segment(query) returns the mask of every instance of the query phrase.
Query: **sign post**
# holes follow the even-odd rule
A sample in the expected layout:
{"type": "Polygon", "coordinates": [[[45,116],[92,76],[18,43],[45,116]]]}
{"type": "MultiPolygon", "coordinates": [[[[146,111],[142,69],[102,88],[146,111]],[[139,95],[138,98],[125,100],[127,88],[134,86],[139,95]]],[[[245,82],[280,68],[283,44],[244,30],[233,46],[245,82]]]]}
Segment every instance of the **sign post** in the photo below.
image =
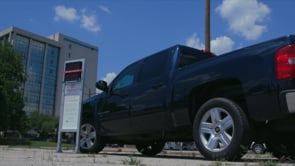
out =
{"type": "Polygon", "coordinates": [[[65,61],[64,68],[64,74],[62,90],[62,94],[60,112],[59,128],[58,133],[57,152],[62,152],[62,148],[61,144],[62,140],[62,132],[72,132],[76,133],[75,149],[75,153],[79,153],[79,149],[80,127],[80,120],[83,97],[84,66],[85,59],[78,59],[76,60],[65,61]]]}

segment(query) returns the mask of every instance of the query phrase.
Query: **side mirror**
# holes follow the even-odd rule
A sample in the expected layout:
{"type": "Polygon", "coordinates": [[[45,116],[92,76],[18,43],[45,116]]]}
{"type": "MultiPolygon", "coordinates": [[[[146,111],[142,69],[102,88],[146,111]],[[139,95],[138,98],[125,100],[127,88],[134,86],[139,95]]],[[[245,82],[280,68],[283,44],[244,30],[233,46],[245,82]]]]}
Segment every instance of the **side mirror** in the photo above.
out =
{"type": "Polygon", "coordinates": [[[101,90],[105,92],[109,91],[108,90],[108,87],[106,82],[102,80],[98,81],[96,84],[96,88],[101,90]]]}

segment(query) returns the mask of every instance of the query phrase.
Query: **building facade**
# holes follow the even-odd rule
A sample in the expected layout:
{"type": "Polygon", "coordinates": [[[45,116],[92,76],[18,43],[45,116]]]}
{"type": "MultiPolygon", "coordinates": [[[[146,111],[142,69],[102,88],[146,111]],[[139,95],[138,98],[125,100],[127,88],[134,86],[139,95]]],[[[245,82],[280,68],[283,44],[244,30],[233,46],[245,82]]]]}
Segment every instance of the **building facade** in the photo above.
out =
{"type": "Polygon", "coordinates": [[[12,43],[14,49],[23,56],[22,63],[23,63],[26,76],[26,81],[22,87],[25,101],[24,111],[28,113],[36,111],[42,113],[55,116],[59,116],[61,106],[62,88],[63,84],[64,64],[65,60],[85,59],[84,82],[84,91],[83,100],[95,94],[96,91],[95,84],[97,77],[98,47],[97,47],[78,40],[74,38],[58,33],[48,37],[43,37],[16,27],[10,27],[0,33],[0,39],[12,43]]]}

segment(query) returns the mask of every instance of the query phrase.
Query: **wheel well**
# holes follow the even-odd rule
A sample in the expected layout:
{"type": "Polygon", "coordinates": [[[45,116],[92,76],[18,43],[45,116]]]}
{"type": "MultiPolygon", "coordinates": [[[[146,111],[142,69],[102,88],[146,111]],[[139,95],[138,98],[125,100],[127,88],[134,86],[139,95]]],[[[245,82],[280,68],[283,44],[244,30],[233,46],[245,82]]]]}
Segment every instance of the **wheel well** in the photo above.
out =
{"type": "Polygon", "coordinates": [[[193,89],[191,94],[190,101],[190,117],[193,122],[196,113],[199,108],[208,100],[215,97],[224,97],[232,100],[236,102],[245,112],[247,116],[248,116],[245,98],[244,93],[244,91],[241,84],[239,80],[235,79],[224,79],[220,80],[216,80],[199,86],[193,89]]]}

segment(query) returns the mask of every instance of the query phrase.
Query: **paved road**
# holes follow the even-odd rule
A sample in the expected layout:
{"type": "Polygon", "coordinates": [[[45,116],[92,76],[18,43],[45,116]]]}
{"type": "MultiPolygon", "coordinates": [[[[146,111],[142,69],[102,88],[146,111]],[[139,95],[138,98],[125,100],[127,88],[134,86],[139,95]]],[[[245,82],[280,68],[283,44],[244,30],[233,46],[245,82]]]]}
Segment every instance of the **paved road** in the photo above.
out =
{"type": "Polygon", "coordinates": [[[95,166],[99,165],[106,166],[133,165],[142,166],[167,166],[165,165],[174,166],[215,166],[219,165],[234,166],[238,165],[239,166],[253,166],[258,165],[264,162],[279,163],[276,165],[289,166],[295,166],[295,162],[283,161],[285,162],[280,162],[273,158],[269,155],[258,155],[250,154],[245,156],[242,161],[238,162],[227,162],[207,161],[196,151],[164,151],[155,157],[144,157],[137,153],[134,149],[130,148],[125,148],[121,149],[115,148],[106,148],[102,153],[98,154],[76,154],[71,150],[66,150],[62,153],[56,153],[55,149],[19,148],[14,147],[0,146],[0,166],[95,166]]]}

